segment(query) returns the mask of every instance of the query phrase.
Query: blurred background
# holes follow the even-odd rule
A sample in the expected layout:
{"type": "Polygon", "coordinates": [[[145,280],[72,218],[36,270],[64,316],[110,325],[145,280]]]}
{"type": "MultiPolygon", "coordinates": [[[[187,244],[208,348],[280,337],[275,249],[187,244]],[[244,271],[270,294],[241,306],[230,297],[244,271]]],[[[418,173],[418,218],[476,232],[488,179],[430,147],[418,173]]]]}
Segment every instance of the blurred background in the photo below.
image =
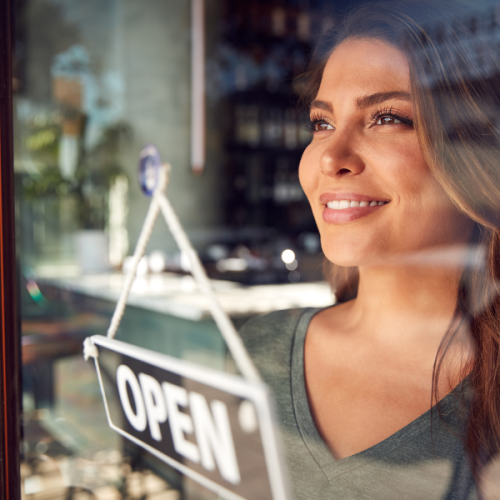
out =
{"type": "MultiPolygon", "coordinates": [[[[82,361],[81,348],[85,336],[105,334],[150,201],[140,190],[138,180],[139,151],[147,144],[154,144],[172,168],[167,194],[214,284],[215,293],[237,327],[256,314],[294,307],[325,307],[335,300],[322,275],[322,253],[314,220],[298,180],[298,166],[302,152],[310,140],[304,113],[296,106],[302,79],[317,39],[357,3],[349,0],[14,0],[14,130],[16,197],[16,240],[19,258],[21,319],[23,339],[23,494],[25,499],[178,499],[217,498],[109,429],[93,363],[82,361]],[[193,28],[193,13],[203,15],[203,29],[193,28]],[[194,163],[193,150],[203,159],[194,163]]],[[[236,371],[219,332],[163,219],[158,220],[144,256],[117,339],[232,373],[236,371]]],[[[462,28],[465,37],[487,36],[500,44],[500,3],[476,2],[470,25],[462,28]]]]}
{"type": "MultiPolygon", "coordinates": [[[[191,167],[192,115],[191,71],[192,57],[191,2],[148,1],[140,3],[114,0],[96,2],[20,0],[17,7],[16,34],[16,167],[19,191],[19,227],[22,262],[40,276],[72,276],[107,269],[120,270],[135,246],[149,200],[141,194],[137,180],[138,153],[145,144],[153,142],[172,167],[170,198],[192,240],[208,266],[210,275],[245,283],[260,284],[317,280],[321,276],[311,263],[320,252],[315,225],[297,178],[298,161],[310,137],[296,103],[300,82],[294,80],[305,71],[315,39],[336,22],[332,1],[237,2],[209,0],[205,3],[205,55],[206,159],[203,170],[194,176],[191,167]],[[290,271],[272,260],[288,248],[295,252],[300,269],[290,271]],[[103,250],[100,259],[82,248],[91,238],[93,251],[103,250]],[[107,237],[100,241],[98,231],[107,237]]],[[[172,237],[159,226],[148,247],[148,254],[164,255],[166,269],[180,270],[180,257],[172,237]]]]}

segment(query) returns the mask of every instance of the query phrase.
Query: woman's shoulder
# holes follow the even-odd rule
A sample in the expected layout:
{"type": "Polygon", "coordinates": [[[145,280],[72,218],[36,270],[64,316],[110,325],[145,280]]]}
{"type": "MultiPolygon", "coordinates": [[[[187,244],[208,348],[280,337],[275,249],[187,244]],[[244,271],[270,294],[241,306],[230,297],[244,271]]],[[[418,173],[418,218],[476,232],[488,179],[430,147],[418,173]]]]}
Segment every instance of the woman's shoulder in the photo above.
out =
{"type": "Polygon", "coordinates": [[[295,309],[280,310],[251,318],[246,322],[240,330],[240,334],[245,342],[251,342],[255,340],[261,341],[269,336],[281,336],[292,335],[300,319],[305,315],[313,314],[320,310],[312,308],[293,308],[295,309]]]}
{"type": "Polygon", "coordinates": [[[309,309],[307,308],[292,308],[294,309],[279,310],[250,318],[243,326],[240,331],[244,334],[250,333],[255,334],[264,330],[275,329],[276,327],[280,328],[286,325],[296,323],[301,316],[309,309]]]}
{"type": "Polygon", "coordinates": [[[308,319],[321,309],[305,308],[292,309],[276,311],[250,319],[240,330],[240,334],[245,345],[251,356],[256,360],[256,357],[262,363],[280,360],[284,362],[291,356],[291,348],[295,332],[299,326],[306,328],[309,322],[308,319]]]}
{"type": "Polygon", "coordinates": [[[249,354],[264,380],[275,393],[288,382],[294,335],[298,324],[307,309],[289,309],[272,312],[261,316],[251,318],[240,330],[240,335],[249,354]]]}

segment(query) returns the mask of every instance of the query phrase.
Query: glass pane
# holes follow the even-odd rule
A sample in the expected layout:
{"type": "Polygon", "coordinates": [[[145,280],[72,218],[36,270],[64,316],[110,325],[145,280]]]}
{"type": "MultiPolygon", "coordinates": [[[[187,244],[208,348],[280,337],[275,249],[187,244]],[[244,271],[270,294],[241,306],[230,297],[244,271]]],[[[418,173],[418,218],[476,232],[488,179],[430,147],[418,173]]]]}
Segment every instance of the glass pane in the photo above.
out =
{"type": "Polygon", "coordinates": [[[385,2],[349,0],[143,0],[15,0],[14,115],[17,239],[19,253],[23,355],[23,499],[217,499],[228,495],[216,483],[244,498],[283,498],[273,492],[273,469],[266,469],[277,428],[292,498],[476,498],[479,478],[486,498],[496,498],[499,448],[498,307],[498,152],[500,4],[496,1],[385,2]],[[121,349],[112,350],[103,338],[85,347],[99,361],[83,359],[83,341],[94,335],[106,336],[119,296],[134,265],[134,251],[153,201],[140,188],[139,165],[144,150],[154,146],[170,169],[166,195],[199,256],[220,305],[237,329],[272,398],[275,420],[269,424],[265,391],[243,395],[226,387],[240,387],[242,362],[232,355],[190,270],[189,252],[180,250],[161,213],[149,238],[116,333],[121,349]],[[156,442],[165,444],[176,458],[166,461],[156,442]],[[186,365],[199,375],[190,380],[186,365]],[[222,374],[226,392],[216,385],[222,374]]]}
{"type": "MultiPolygon", "coordinates": [[[[203,263],[222,306],[238,329],[250,318],[276,309],[332,304],[332,293],[322,278],[322,258],[316,226],[298,179],[297,165],[310,136],[298,106],[295,78],[305,70],[314,35],[330,27],[335,17],[325,2],[251,2],[244,4],[218,0],[208,0],[203,7],[205,33],[193,31],[192,2],[108,0],[104,2],[25,0],[16,2],[16,34],[14,116],[17,227],[21,269],[21,311],[23,347],[23,494],[25,498],[166,498],[214,498],[218,496],[183,475],[109,427],[94,362],[82,359],[82,343],[86,337],[106,334],[150,201],[140,190],[138,179],[139,152],[147,144],[154,144],[172,168],[167,194],[203,263]],[[196,128],[191,68],[193,35],[203,43],[205,76],[205,125],[201,127],[206,146],[203,173],[193,171],[191,151],[196,128]]],[[[163,220],[158,220],[142,259],[116,339],[234,375],[239,372],[178,247],[163,220]]],[[[114,388],[119,358],[110,355],[99,358],[110,413],[117,413],[120,403],[114,388]]]]}

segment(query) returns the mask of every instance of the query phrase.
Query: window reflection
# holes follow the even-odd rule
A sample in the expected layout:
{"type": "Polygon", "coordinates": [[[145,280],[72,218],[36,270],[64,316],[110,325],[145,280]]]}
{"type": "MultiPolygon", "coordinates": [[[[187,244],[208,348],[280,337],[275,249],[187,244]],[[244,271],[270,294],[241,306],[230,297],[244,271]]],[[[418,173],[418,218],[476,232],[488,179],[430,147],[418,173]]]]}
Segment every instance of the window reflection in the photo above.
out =
{"type": "MultiPolygon", "coordinates": [[[[25,498],[217,498],[211,493],[191,482],[143,450],[109,430],[93,364],[82,361],[82,342],[87,336],[106,332],[149,202],[140,192],[137,177],[138,153],[145,144],[154,143],[172,167],[171,184],[166,192],[200,255],[222,305],[238,328],[255,315],[295,307],[327,307],[335,300],[323,277],[320,238],[297,174],[300,158],[311,137],[297,101],[305,83],[302,76],[319,35],[338,23],[354,1],[287,0],[232,2],[228,0],[206,0],[206,165],[202,176],[191,173],[191,15],[189,2],[147,0],[139,3],[128,0],[86,1],[18,0],[16,4],[16,38],[14,115],[17,228],[20,259],[21,316],[23,340],[23,485],[25,498]]],[[[186,261],[162,222],[158,222],[140,267],[117,339],[231,373],[237,371],[202,297],[191,278],[186,261]]],[[[453,17],[428,28],[438,51],[444,51],[451,27],[457,30],[477,61],[474,78],[489,78],[497,66],[495,48],[500,45],[500,8],[494,4],[473,11],[459,26],[453,17]]],[[[441,70],[452,78],[455,70],[468,73],[461,58],[443,57],[448,65],[441,70]]],[[[432,86],[436,73],[429,59],[423,69],[432,86]]]]}
{"type": "MultiPolygon", "coordinates": [[[[128,1],[87,2],[51,0],[25,0],[16,2],[16,34],[14,111],[17,226],[21,268],[21,312],[23,343],[23,494],[25,498],[215,498],[211,494],[109,429],[93,365],[82,360],[82,342],[87,336],[106,332],[149,202],[140,192],[137,180],[138,151],[147,143],[154,143],[173,168],[169,197],[214,282],[217,297],[238,327],[250,317],[284,307],[332,303],[331,291],[322,280],[321,257],[318,234],[297,177],[297,164],[309,137],[296,104],[293,79],[305,69],[315,33],[328,29],[335,17],[326,2],[233,2],[214,0],[205,1],[206,51],[206,169],[201,177],[192,176],[190,165],[190,54],[191,21],[190,2],[128,1]]],[[[142,262],[119,333],[118,339],[236,374],[234,363],[190,275],[185,259],[160,220],[142,262]]]]}

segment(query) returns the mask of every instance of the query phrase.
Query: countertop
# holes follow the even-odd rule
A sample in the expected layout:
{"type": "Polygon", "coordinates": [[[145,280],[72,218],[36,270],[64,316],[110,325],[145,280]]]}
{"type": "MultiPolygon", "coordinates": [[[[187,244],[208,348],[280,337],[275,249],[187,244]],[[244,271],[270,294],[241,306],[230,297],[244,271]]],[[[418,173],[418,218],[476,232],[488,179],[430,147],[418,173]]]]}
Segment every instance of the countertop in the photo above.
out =
{"type": "MultiPolygon", "coordinates": [[[[325,307],[334,303],[334,297],[327,282],[323,282],[245,286],[230,281],[212,280],[211,282],[216,296],[221,306],[230,317],[252,316],[278,310],[299,307],[325,307]]],[[[208,302],[204,295],[200,293],[194,279],[188,275],[184,276],[170,273],[136,277],[129,296],[128,304],[141,308],[195,321],[211,317],[208,302]]],[[[125,277],[122,272],[45,280],[63,289],[114,302],[118,300],[125,277]]]]}

